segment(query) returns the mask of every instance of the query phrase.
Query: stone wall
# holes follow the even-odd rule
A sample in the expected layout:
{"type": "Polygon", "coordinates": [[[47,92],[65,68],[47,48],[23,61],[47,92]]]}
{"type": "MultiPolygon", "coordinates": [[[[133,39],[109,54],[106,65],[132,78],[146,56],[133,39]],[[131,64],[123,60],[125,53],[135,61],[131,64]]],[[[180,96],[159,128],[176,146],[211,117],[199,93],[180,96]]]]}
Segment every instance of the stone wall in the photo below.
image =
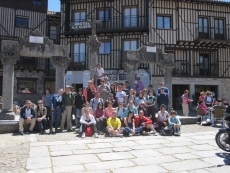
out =
{"type": "Polygon", "coordinates": [[[34,70],[33,71],[23,70],[25,71],[15,70],[14,88],[14,95],[13,100],[16,101],[17,101],[22,105],[24,104],[26,100],[30,100],[34,103],[37,104],[37,101],[42,98],[42,96],[44,93],[44,72],[42,71],[38,72],[34,70]],[[23,78],[27,79],[32,78],[36,79],[36,94],[18,94],[17,89],[17,78],[23,78]]]}

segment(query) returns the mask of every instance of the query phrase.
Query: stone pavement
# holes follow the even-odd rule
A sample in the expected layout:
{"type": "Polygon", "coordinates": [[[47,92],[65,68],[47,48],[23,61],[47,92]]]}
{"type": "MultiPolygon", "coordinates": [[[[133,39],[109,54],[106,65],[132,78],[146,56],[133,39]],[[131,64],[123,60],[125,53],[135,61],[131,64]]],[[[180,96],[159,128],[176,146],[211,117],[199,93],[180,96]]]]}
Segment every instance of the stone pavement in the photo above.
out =
{"type": "Polygon", "coordinates": [[[219,149],[216,144],[214,137],[219,128],[208,127],[204,127],[197,125],[186,125],[182,127],[182,133],[181,137],[167,136],[142,136],[122,138],[106,138],[102,136],[98,139],[87,137],[83,139],[76,137],[76,134],[64,132],[53,135],[45,134],[47,135],[30,134],[23,136],[15,136],[11,134],[1,134],[0,150],[1,154],[0,161],[0,172],[10,172],[49,173],[72,172],[79,173],[83,172],[98,173],[154,173],[207,173],[211,172],[216,173],[225,173],[230,172],[230,153],[228,154],[219,149]]]}

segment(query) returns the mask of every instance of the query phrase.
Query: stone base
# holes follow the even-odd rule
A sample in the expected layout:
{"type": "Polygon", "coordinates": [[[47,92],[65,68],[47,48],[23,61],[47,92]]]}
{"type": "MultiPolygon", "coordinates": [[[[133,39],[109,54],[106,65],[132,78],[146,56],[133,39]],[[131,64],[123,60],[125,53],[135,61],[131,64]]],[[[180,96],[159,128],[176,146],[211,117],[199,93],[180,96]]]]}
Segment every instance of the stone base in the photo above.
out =
{"type": "Polygon", "coordinates": [[[178,116],[180,120],[182,125],[191,124],[196,124],[197,122],[197,117],[190,117],[178,116]]]}
{"type": "Polygon", "coordinates": [[[19,130],[19,121],[17,120],[0,120],[0,134],[5,133],[11,133],[18,132],[19,130]]]}
{"type": "Polygon", "coordinates": [[[11,111],[4,111],[3,109],[1,113],[0,111],[0,120],[15,120],[15,113],[11,111]]]}

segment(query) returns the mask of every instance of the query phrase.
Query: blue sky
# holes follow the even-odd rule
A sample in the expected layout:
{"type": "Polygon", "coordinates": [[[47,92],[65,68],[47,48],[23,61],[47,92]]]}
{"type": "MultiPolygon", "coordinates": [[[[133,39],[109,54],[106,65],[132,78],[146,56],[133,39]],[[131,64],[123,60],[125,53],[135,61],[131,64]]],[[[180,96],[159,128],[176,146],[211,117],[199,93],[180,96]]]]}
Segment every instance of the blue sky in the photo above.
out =
{"type": "Polygon", "coordinates": [[[51,11],[60,11],[60,0],[48,0],[48,10],[51,11]]]}
{"type": "MultiPolygon", "coordinates": [[[[60,0],[48,0],[48,10],[51,11],[60,11],[60,0]]],[[[230,1],[230,0],[226,0],[226,1],[230,1]]]]}

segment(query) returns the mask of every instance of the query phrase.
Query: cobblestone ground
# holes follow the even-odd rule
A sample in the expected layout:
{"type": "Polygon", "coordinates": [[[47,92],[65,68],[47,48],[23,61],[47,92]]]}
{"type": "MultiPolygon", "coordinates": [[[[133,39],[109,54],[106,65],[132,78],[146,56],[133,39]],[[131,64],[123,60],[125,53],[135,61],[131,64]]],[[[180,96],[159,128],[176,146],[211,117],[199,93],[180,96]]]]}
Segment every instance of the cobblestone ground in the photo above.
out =
{"type": "Polygon", "coordinates": [[[22,136],[13,136],[10,134],[1,135],[0,151],[1,153],[0,162],[1,168],[0,172],[18,172],[41,173],[47,173],[72,172],[79,173],[84,172],[99,173],[143,173],[161,173],[165,172],[170,173],[178,172],[189,173],[206,173],[210,172],[217,173],[225,173],[230,172],[230,155],[220,150],[215,143],[214,137],[219,128],[205,127],[197,125],[184,125],[182,128],[182,133],[181,137],[167,136],[142,136],[122,138],[106,138],[101,135],[99,139],[91,138],[88,137],[84,139],[77,137],[75,133],[69,133],[65,132],[52,135],[47,134],[43,135],[33,134],[22,136]]]}

